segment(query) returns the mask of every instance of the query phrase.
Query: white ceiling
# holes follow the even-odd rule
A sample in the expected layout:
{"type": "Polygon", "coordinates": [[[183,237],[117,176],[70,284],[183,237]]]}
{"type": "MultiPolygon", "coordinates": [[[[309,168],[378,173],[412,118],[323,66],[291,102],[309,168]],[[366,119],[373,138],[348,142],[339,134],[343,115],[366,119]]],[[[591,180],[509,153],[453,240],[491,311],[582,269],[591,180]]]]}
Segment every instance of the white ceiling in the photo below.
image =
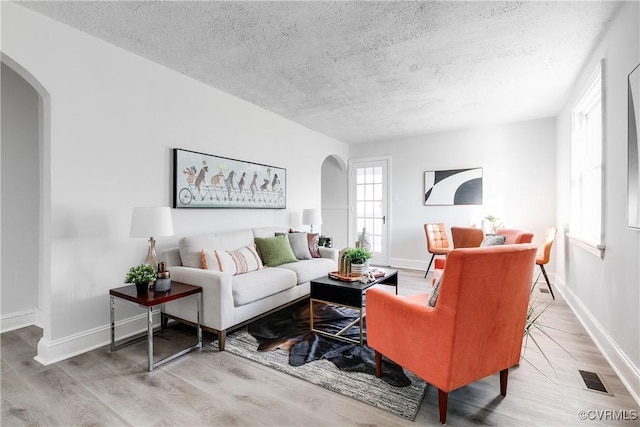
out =
{"type": "Polygon", "coordinates": [[[595,43],[619,6],[609,1],[547,2],[453,2],[431,1],[405,2],[287,2],[161,1],[163,2],[55,2],[19,2],[26,7],[283,116],[295,122],[348,143],[377,141],[461,128],[555,116],[595,43]]]}

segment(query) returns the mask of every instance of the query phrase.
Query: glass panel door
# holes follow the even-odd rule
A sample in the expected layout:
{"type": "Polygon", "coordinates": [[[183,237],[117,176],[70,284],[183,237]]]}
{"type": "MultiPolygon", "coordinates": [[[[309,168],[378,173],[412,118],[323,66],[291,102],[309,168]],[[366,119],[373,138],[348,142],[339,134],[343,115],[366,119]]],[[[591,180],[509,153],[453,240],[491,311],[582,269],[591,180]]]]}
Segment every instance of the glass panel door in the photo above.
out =
{"type": "Polygon", "coordinates": [[[353,203],[350,207],[351,219],[350,241],[353,246],[365,228],[373,255],[371,263],[377,265],[388,265],[387,254],[387,238],[388,232],[387,209],[387,160],[378,160],[374,161],[353,161],[351,179],[352,199],[353,203]]]}

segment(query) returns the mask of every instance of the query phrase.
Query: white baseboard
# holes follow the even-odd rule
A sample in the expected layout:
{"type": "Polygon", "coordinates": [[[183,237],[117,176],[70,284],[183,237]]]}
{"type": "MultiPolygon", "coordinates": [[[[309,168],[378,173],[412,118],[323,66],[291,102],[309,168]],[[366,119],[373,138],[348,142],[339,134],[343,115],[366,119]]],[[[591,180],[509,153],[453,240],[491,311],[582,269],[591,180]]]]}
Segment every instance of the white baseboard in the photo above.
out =
{"type": "Polygon", "coordinates": [[[0,333],[8,332],[17,329],[36,324],[36,309],[19,312],[6,314],[5,314],[0,317],[0,333]]]}
{"type": "MultiPolygon", "coordinates": [[[[106,325],[77,334],[51,341],[41,338],[37,347],[37,355],[34,359],[44,365],[52,364],[60,361],[110,344],[110,325],[106,325]]],[[[129,337],[147,330],[147,312],[115,323],[115,333],[116,341],[129,337]]],[[[160,311],[154,311],[154,326],[159,325],[159,315],[160,311]]],[[[105,351],[108,351],[108,347],[105,347],[105,351]]]]}
{"type": "MultiPolygon", "coordinates": [[[[428,265],[429,260],[424,261],[420,261],[413,259],[390,258],[389,261],[389,266],[392,266],[394,268],[401,268],[413,270],[420,270],[424,273],[428,265]]],[[[431,267],[433,270],[433,265],[431,267]]]]}
{"type": "Polygon", "coordinates": [[[601,352],[618,376],[637,404],[640,405],[640,367],[634,365],[627,355],[622,352],[612,338],[572,290],[559,277],[555,276],[553,284],[555,288],[562,296],[601,352]]]}

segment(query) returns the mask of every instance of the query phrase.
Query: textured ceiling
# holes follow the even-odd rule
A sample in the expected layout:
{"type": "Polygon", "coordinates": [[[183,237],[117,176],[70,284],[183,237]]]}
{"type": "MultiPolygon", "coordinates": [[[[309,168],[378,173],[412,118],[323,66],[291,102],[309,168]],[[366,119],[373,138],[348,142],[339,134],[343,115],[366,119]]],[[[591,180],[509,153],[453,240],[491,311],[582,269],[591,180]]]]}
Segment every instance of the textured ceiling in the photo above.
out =
{"type": "Polygon", "coordinates": [[[26,7],[276,113],[305,126],[348,143],[377,141],[461,128],[555,116],[595,43],[619,6],[613,2],[478,2],[329,2],[172,2],[52,2],[18,2],[26,7]]]}

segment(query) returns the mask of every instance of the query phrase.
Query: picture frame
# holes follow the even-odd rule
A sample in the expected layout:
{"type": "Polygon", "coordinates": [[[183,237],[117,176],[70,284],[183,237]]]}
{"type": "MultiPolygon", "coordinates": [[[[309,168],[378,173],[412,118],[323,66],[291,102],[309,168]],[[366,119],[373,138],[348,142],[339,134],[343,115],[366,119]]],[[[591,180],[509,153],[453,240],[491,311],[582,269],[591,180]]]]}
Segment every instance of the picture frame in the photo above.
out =
{"type": "Polygon", "coordinates": [[[640,149],[639,145],[640,121],[640,64],[638,64],[628,76],[628,172],[627,176],[628,180],[628,196],[627,200],[628,208],[628,228],[640,229],[640,149]]]}
{"type": "Polygon", "coordinates": [[[286,209],[286,169],[278,167],[176,148],[173,149],[173,208],[238,208],[261,209],[286,209]]]}
{"type": "Polygon", "coordinates": [[[424,206],[469,205],[482,205],[483,201],[482,179],[483,173],[482,168],[468,168],[466,169],[458,169],[434,171],[428,171],[424,172],[424,206]]]}

